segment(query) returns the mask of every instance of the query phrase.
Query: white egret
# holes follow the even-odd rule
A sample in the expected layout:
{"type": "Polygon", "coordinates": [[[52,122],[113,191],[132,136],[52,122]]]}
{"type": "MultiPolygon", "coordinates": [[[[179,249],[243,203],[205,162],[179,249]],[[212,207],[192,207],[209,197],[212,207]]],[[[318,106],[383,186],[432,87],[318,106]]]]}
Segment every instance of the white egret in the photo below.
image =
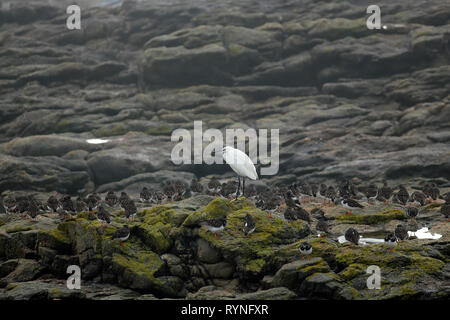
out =
{"type": "Polygon", "coordinates": [[[233,171],[237,173],[238,177],[238,186],[236,194],[236,199],[239,194],[241,181],[240,176],[243,180],[242,194],[244,194],[245,188],[245,176],[253,180],[257,180],[258,176],[254,165],[252,161],[245,153],[240,150],[233,148],[229,146],[225,146],[222,151],[223,157],[226,163],[229,164],[233,171]]]}

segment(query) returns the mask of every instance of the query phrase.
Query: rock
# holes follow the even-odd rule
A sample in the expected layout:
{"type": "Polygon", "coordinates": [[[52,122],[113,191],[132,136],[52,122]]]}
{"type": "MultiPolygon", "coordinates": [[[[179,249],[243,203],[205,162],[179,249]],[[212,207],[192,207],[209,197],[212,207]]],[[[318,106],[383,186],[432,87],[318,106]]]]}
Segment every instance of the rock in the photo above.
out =
{"type": "Polygon", "coordinates": [[[236,297],[237,300],[291,300],[295,298],[296,294],[288,289],[284,287],[276,287],[278,288],[274,288],[266,290],[257,291],[257,292],[238,295],[236,297]]]}
{"type": "Polygon", "coordinates": [[[303,281],[309,276],[316,273],[321,273],[331,271],[328,265],[322,258],[313,258],[309,260],[299,260],[283,265],[277,272],[274,277],[272,282],[273,286],[281,286],[298,291],[303,281]]]}
{"type": "Polygon", "coordinates": [[[312,294],[318,297],[330,299],[334,297],[335,292],[339,290],[342,286],[336,279],[337,278],[334,273],[316,273],[305,278],[300,287],[299,290],[300,295],[307,296],[312,294]]]}
{"type": "Polygon", "coordinates": [[[211,277],[212,278],[226,279],[230,279],[234,272],[234,267],[228,263],[226,262],[218,262],[220,263],[212,264],[204,264],[204,266],[211,277]]]}
{"type": "Polygon", "coordinates": [[[197,254],[199,261],[206,263],[216,263],[220,261],[221,260],[221,256],[219,251],[211,246],[210,243],[203,239],[199,238],[196,243],[197,243],[197,254]]]}
{"type": "Polygon", "coordinates": [[[229,300],[234,298],[236,296],[233,293],[228,291],[219,289],[214,286],[206,286],[201,288],[197,291],[198,292],[188,294],[187,299],[194,300],[229,300]]]}
{"type": "Polygon", "coordinates": [[[2,279],[0,281],[1,286],[5,287],[8,283],[17,282],[21,282],[30,281],[35,279],[43,272],[44,268],[37,262],[33,260],[25,259],[19,259],[17,263],[17,267],[10,273],[2,279]]]}

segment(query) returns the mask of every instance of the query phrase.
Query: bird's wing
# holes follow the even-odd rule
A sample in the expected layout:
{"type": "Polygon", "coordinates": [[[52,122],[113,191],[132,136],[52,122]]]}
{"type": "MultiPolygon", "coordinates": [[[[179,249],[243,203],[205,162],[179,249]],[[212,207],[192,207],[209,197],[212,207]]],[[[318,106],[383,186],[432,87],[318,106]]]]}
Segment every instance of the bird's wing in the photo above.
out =
{"type": "Polygon", "coordinates": [[[243,152],[237,149],[232,148],[228,148],[223,152],[223,157],[226,163],[230,165],[230,166],[238,175],[242,176],[247,177],[253,180],[257,180],[258,176],[254,165],[250,158],[243,152]]]}

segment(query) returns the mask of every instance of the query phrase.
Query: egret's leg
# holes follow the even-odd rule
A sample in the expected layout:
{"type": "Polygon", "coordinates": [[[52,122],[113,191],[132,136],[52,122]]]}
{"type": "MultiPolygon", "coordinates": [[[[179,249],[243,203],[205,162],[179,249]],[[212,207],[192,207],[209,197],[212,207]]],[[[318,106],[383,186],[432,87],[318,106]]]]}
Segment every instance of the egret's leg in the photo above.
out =
{"type": "Polygon", "coordinates": [[[236,199],[238,198],[240,189],[241,179],[240,181],[240,177],[238,174],[238,185],[236,193],[236,199]]]}
{"type": "Polygon", "coordinates": [[[243,184],[242,191],[242,195],[245,196],[245,177],[243,177],[243,184]]]}

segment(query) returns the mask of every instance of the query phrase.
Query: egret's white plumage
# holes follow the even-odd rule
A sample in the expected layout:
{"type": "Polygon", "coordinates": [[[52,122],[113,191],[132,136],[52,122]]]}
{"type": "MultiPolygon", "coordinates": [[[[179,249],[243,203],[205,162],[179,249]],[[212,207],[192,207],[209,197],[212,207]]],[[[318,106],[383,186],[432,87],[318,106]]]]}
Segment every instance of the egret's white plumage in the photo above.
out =
{"type": "Polygon", "coordinates": [[[258,176],[254,165],[252,161],[245,153],[240,150],[233,148],[229,146],[225,146],[223,149],[223,157],[226,163],[230,165],[230,167],[239,175],[237,176],[247,177],[253,180],[257,180],[258,176]]]}

